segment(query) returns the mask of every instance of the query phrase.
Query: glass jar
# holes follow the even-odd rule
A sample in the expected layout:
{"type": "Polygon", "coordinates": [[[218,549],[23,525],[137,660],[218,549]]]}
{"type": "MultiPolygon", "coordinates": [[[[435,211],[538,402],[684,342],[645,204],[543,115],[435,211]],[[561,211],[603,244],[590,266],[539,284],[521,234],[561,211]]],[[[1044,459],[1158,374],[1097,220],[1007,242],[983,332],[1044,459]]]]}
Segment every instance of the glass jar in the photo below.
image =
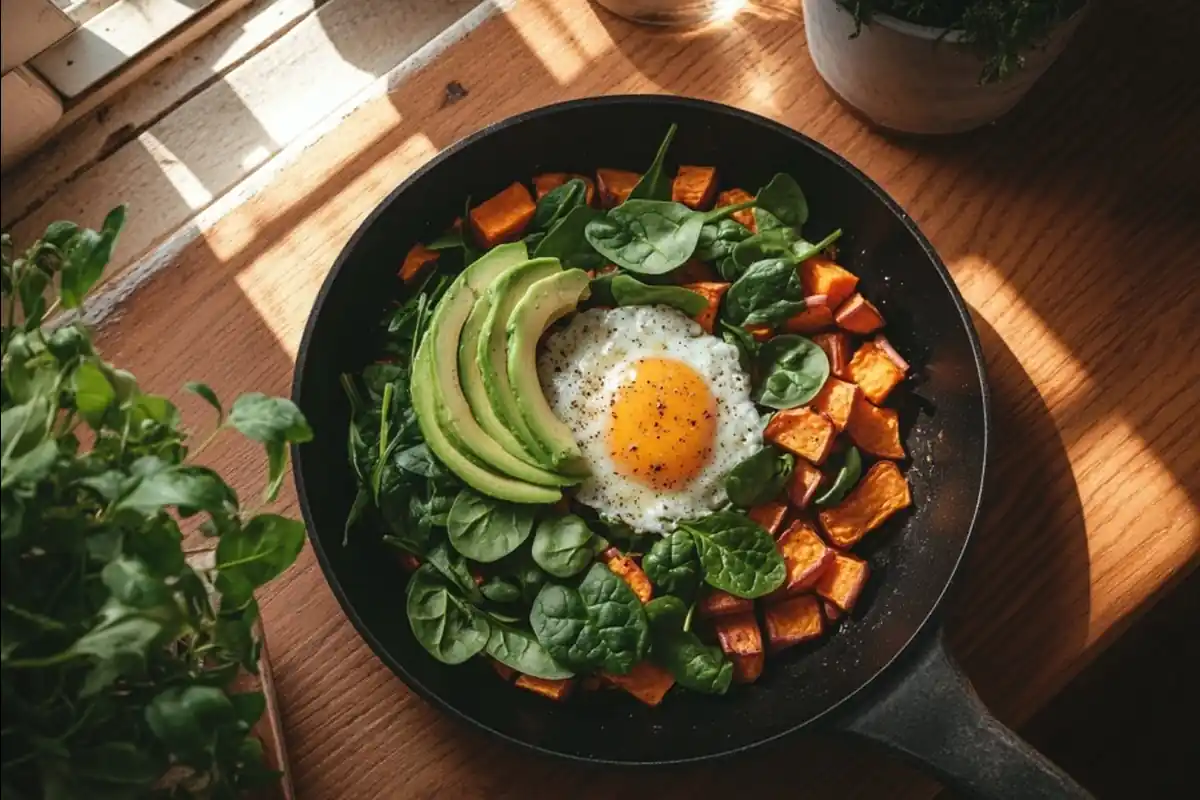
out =
{"type": "Polygon", "coordinates": [[[638,23],[666,26],[684,26],[699,25],[731,18],[736,12],[747,4],[748,0],[592,0],[597,4],[622,17],[638,23]]]}

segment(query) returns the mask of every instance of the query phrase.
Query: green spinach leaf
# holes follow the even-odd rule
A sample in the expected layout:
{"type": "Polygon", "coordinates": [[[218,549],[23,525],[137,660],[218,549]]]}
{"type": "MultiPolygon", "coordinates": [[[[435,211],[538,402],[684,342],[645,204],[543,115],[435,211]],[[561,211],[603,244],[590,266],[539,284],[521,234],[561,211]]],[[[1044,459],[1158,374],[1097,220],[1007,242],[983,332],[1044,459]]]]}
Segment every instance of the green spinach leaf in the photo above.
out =
{"type": "Polygon", "coordinates": [[[584,233],[595,250],[615,264],[633,273],[656,275],[669,272],[683,265],[695,251],[702,228],[706,223],[715,222],[753,204],[753,200],[704,212],[694,211],[679,203],[655,200],[628,200],[601,217],[589,222],[584,233]]]}
{"type": "Polygon", "coordinates": [[[730,324],[726,319],[718,319],[722,329],[722,337],[725,342],[735,347],[738,351],[739,363],[742,368],[751,378],[752,384],[755,379],[754,365],[759,348],[759,344],[752,334],[743,327],[730,324]]]}
{"type": "Polygon", "coordinates": [[[677,125],[672,123],[658,149],[651,165],[631,191],[627,199],[641,199],[665,201],[670,201],[672,194],[672,179],[664,173],[664,165],[667,152],[677,130],[677,125]]]}
{"type": "Polygon", "coordinates": [[[758,372],[764,378],[756,393],[755,401],[762,405],[779,410],[793,408],[810,402],[820,391],[830,376],[830,366],[827,355],[818,345],[803,336],[787,334],[774,337],[764,344],[759,352],[758,372]]]}
{"type": "Polygon", "coordinates": [[[521,602],[522,594],[521,588],[516,584],[503,578],[493,577],[480,586],[479,590],[483,597],[491,602],[503,605],[521,602]]]}
{"type": "Polygon", "coordinates": [[[800,228],[807,222],[809,215],[808,203],[802,190],[796,181],[785,173],[778,173],[772,179],[757,195],[757,207],[773,216],[785,226],[792,228],[800,228]]]}
{"type": "Polygon", "coordinates": [[[802,287],[794,264],[790,259],[774,258],[754,263],[734,282],[727,292],[722,314],[733,324],[743,326],[749,324],[765,324],[774,327],[805,309],[802,287]]]}
{"type": "Polygon", "coordinates": [[[683,602],[678,597],[666,596],[653,599],[646,606],[652,641],[651,659],[669,671],[683,688],[702,693],[722,695],[729,689],[732,679],[732,664],[719,647],[706,645],[694,634],[684,629],[687,612],[683,602]]]}
{"type": "Polygon", "coordinates": [[[533,561],[552,577],[567,578],[579,573],[593,560],[594,552],[592,545],[593,535],[583,519],[572,514],[544,519],[538,524],[531,550],[533,561]]]}
{"type": "Polygon", "coordinates": [[[491,634],[490,624],[485,616],[457,594],[434,567],[425,563],[410,577],[407,589],[406,612],[415,638],[435,659],[447,664],[460,664],[485,649],[491,634]]]}
{"type": "Polygon", "coordinates": [[[604,212],[587,206],[576,206],[551,228],[544,238],[537,245],[531,257],[549,257],[558,258],[564,267],[587,269],[599,269],[606,263],[605,259],[594,249],[585,233],[587,226],[593,221],[600,219],[604,216],[604,212]]]}
{"type": "Polygon", "coordinates": [[[715,262],[732,255],[735,248],[739,243],[753,236],[751,230],[732,218],[725,218],[717,222],[707,223],[701,228],[694,257],[707,262],[715,262]]]}
{"type": "Polygon", "coordinates": [[[767,532],[743,514],[730,511],[718,511],[704,518],[680,524],[680,528],[693,536],[707,583],[736,596],[751,599],[763,596],[777,589],[786,579],[786,567],[773,539],[767,532]]]}
{"type": "Polygon", "coordinates": [[[537,203],[534,216],[528,228],[530,233],[547,233],[573,209],[582,206],[586,206],[586,196],[587,186],[581,178],[572,178],[546,193],[537,203]]]}
{"type": "Polygon", "coordinates": [[[450,542],[457,551],[468,558],[483,563],[494,562],[517,549],[529,536],[535,521],[535,510],[527,505],[499,501],[464,488],[456,497],[448,515],[446,524],[450,542]]]}
{"type": "Polygon", "coordinates": [[[690,316],[696,316],[708,306],[706,298],[695,292],[679,286],[663,285],[649,285],[627,275],[617,274],[610,280],[609,287],[612,296],[618,306],[651,305],[666,305],[677,309],[690,316]]]}
{"type": "Polygon", "coordinates": [[[491,634],[484,650],[489,656],[523,674],[550,680],[565,679],[573,676],[575,672],[556,662],[541,644],[530,632],[503,623],[491,622],[491,634]]]}
{"type": "Polygon", "coordinates": [[[828,507],[841,502],[857,483],[862,473],[862,459],[859,450],[851,445],[847,450],[838,468],[833,481],[829,488],[815,499],[815,504],[819,507],[828,507]]]}
{"type": "Polygon", "coordinates": [[[676,530],[655,542],[643,559],[642,567],[647,576],[660,592],[689,600],[693,599],[701,581],[701,568],[693,537],[686,530],[676,530]]]}
{"type": "Polygon", "coordinates": [[[782,451],[772,445],[768,445],[736,466],[727,474],[725,484],[730,502],[742,508],[748,508],[774,500],[783,490],[794,468],[795,459],[793,455],[782,451]]]}
{"type": "Polygon", "coordinates": [[[534,634],[554,660],[578,671],[601,669],[617,674],[627,674],[649,651],[649,629],[643,605],[625,582],[602,564],[595,563],[577,589],[550,583],[540,591],[529,615],[534,634]]]}
{"type": "Polygon", "coordinates": [[[743,272],[756,262],[768,259],[783,259],[795,263],[792,247],[798,241],[795,234],[790,228],[776,228],[760,232],[738,243],[732,250],[732,258],[739,269],[743,272]]]}
{"type": "Polygon", "coordinates": [[[791,246],[792,255],[798,263],[821,254],[842,236],[842,229],[838,228],[816,243],[810,243],[802,239],[796,240],[791,246]]]}

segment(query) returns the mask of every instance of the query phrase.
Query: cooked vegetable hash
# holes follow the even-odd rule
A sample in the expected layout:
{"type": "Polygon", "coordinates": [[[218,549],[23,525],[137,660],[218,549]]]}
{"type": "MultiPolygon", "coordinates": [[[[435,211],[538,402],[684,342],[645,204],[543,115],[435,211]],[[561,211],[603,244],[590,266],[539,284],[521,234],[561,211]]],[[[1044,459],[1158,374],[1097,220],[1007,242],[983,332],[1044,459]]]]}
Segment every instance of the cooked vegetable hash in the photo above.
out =
{"type": "Polygon", "coordinates": [[[910,367],[882,334],[886,320],[835,258],[839,229],[812,242],[807,238],[808,202],[794,177],[780,173],[755,193],[721,185],[715,167],[682,165],[671,176],[665,167],[673,125],[645,174],[600,167],[593,177],[555,172],[532,176],[533,193],[520,181],[473,207],[436,240],[411,247],[398,272],[404,298],[383,321],[381,356],[360,374],[342,376],[350,402],[349,455],[360,485],[346,534],[382,530],[408,573],[406,612],[415,638],[433,658],[450,665],[485,658],[505,681],[559,701],[578,689],[618,688],[653,707],[674,687],[715,695],[759,678],[771,654],[821,637],[854,609],[870,571],[852,549],[910,501],[898,413],[885,404],[910,367]]]}

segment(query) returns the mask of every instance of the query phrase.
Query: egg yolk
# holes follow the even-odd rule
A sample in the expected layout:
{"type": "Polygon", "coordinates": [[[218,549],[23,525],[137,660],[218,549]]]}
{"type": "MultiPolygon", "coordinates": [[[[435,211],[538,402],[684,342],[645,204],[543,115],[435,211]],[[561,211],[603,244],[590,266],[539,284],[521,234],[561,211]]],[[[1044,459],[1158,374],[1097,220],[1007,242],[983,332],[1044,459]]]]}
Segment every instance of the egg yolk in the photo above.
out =
{"type": "Polygon", "coordinates": [[[634,481],[659,491],[674,491],[682,489],[700,472],[711,457],[717,422],[717,404],[707,385],[699,373],[683,362],[664,358],[648,358],[637,361],[616,392],[610,406],[607,439],[608,450],[616,471],[634,481]]]}

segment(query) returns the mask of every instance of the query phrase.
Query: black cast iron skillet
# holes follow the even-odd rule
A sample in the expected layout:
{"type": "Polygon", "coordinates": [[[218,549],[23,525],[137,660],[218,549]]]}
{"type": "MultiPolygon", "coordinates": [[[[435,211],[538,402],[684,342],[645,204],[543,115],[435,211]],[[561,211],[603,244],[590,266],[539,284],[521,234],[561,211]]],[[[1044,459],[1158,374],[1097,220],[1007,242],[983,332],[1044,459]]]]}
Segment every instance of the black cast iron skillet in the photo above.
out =
{"type": "Polygon", "coordinates": [[[944,647],[938,611],[969,540],[981,496],[989,437],[988,393],[980,347],[963,301],[934,250],[905,213],[862,173],[824,147],[777,123],[721,105],[669,97],[638,96],[587,99],[539,109],[491,126],[444,151],[393,191],[362,224],[338,258],[315,303],[299,352],[293,397],[319,433],[313,442],[294,449],[298,492],[312,543],[329,583],[351,621],[384,663],[426,699],[508,740],[540,751],[591,762],[634,764],[685,762],[736,753],[817,723],[883,744],[921,763],[967,795],[990,798],[1086,797],[1087,793],[988,714],[944,647]],[[841,226],[840,260],[862,278],[863,293],[883,308],[889,337],[921,377],[903,412],[915,509],[867,538],[864,551],[874,574],[852,618],[821,642],[771,658],[761,681],[718,698],[681,693],[657,708],[585,697],[561,705],[501,686],[482,663],[450,668],[431,659],[413,639],[403,612],[403,579],[395,563],[369,542],[342,547],[342,529],[356,490],[344,447],[348,408],[337,380],[340,373],[359,370],[371,357],[379,319],[399,291],[396,269],[412,243],[429,240],[462,212],[465,197],[485,198],[510,183],[547,170],[591,173],[598,166],[645,169],[670,122],[680,124],[669,161],[718,166],[724,186],[760,187],[778,170],[794,174],[805,188],[813,214],[805,229],[814,238],[841,226]]]}

